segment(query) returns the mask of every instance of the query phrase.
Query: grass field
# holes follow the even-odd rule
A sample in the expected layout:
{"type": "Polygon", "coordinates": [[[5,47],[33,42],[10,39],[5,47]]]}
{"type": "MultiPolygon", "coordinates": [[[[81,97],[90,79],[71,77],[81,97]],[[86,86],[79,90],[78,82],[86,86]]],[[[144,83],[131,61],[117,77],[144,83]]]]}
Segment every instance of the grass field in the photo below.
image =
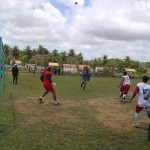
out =
{"type": "Polygon", "coordinates": [[[38,98],[43,93],[44,89],[38,75],[33,77],[31,74],[25,73],[20,73],[18,85],[12,85],[12,77],[10,73],[6,73],[5,78],[5,91],[1,94],[2,99],[0,109],[0,150],[132,150],[140,150],[141,148],[144,150],[149,150],[150,144],[147,140],[148,129],[148,119],[145,110],[140,113],[140,128],[138,129],[134,128],[134,113],[137,102],[137,96],[132,103],[129,103],[129,99],[136,84],[141,80],[137,79],[131,80],[132,86],[127,98],[126,102],[121,103],[118,98],[119,94],[119,90],[118,86],[121,80],[117,78],[104,78],[92,77],[86,88],[82,93],[79,89],[80,83],[80,77],[68,76],[53,76],[53,81],[57,83],[56,88],[57,96],[61,103],[60,107],[52,105],[52,95],[50,92],[45,98],[44,103],[39,103],[38,98]]]}

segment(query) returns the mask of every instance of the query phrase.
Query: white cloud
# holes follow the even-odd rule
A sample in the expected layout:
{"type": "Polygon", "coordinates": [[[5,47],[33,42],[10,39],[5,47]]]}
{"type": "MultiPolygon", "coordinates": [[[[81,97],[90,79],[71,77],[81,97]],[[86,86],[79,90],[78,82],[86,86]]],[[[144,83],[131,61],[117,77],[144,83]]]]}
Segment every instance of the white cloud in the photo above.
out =
{"type": "Polygon", "coordinates": [[[58,9],[51,4],[49,0],[34,0],[30,1],[24,0],[5,0],[5,2],[0,0],[1,5],[0,6],[0,21],[0,33],[3,38],[3,42],[8,44],[11,46],[18,45],[21,49],[28,45],[31,45],[31,47],[36,47],[41,44],[46,47],[50,50],[57,49],[61,51],[67,51],[73,48],[77,53],[82,52],[85,59],[93,59],[99,57],[106,54],[110,57],[117,58],[126,58],[124,57],[129,56],[133,59],[141,61],[149,61],[149,58],[147,54],[149,51],[150,43],[149,45],[150,35],[150,1],[144,0],[129,0],[131,1],[123,0],[90,0],[90,5],[85,7],[86,1],[82,0],[75,0],[78,2],[78,6],[73,3],[76,1],[68,0],[56,0],[56,1],[68,6],[71,11],[67,10],[66,11],[65,15],[58,9]]]}

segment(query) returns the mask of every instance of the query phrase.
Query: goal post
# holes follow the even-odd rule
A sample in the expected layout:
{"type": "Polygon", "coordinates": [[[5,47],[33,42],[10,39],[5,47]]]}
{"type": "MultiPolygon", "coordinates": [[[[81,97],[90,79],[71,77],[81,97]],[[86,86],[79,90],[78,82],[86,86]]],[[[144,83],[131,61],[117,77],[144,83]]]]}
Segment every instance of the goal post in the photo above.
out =
{"type": "Polygon", "coordinates": [[[4,56],[5,58],[4,53],[3,46],[2,37],[0,37],[0,91],[3,91],[4,89],[4,56]]]}

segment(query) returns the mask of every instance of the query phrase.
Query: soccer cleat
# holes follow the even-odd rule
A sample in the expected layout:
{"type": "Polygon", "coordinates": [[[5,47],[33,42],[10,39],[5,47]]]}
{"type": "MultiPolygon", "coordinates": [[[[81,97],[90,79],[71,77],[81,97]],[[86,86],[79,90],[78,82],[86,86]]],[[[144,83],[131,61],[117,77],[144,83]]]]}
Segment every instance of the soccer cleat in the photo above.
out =
{"type": "Polygon", "coordinates": [[[39,100],[42,104],[43,102],[43,98],[41,97],[40,96],[39,100]]]}
{"type": "Polygon", "coordinates": [[[136,125],[135,128],[139,129],[138,128],[140,127],[136,125]]]}
{"type": "Polygon", "coordinates": [[[121,97],[120,100],[120,102],[123,102],[123,97],[121,97]]]}
{"type": "Polygon", "coordinates": [[[83,89],[81,88],[78,89],[81,91],[83,91],[83,89]]]}
{"type": "Polygon", "coordinates": [[[60,105],[60,102],[59,101],[55,101],[52,103],[56,106],[60,105]]]}

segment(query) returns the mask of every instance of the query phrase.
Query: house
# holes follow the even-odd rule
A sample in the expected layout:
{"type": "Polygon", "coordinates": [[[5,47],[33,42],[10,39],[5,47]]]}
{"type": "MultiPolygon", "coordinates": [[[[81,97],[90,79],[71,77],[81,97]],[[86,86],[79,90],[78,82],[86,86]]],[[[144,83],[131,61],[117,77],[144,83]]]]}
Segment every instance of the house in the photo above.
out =
{"type": "Polygon", "coordinates": [[[103,72],[104,72],[104,67],[96,67],[95,70],[95,72],[100,72],[98,71],[103,72]]]}
{"type": "Polygon", "coordinates": [[[57,63],[49,62],[49,66],[54,67],[59,67],[59,64],[57,63]]]}
{"type": "Polygon", "coordinates": [[[90,66],[86,65],[79,65],[79,70],[83,70],[86,66],[87,67],[90,69],[90,66]]]}
{"type": "Polygon", "coordinates": [[[75,64],[63,64],[63,70],[67,72],[69,71],[73,72],[77,72],[77,68],[75,64]]]}
{"type": "MultiPolygon", "coordinates": [[[[14,64],[21,65],[22,64],[21,60],[16,60],[15,59],[14,64]]],[[[13,64],[13,60],[11,60],[10,62],[11,66],[13,64]]]]}
{"type": "Polygon", "coordinates": [[[129,73],[133,73],[137,72],[135,69],[131,68],[125,68],[125,71],[129,73]]]}

